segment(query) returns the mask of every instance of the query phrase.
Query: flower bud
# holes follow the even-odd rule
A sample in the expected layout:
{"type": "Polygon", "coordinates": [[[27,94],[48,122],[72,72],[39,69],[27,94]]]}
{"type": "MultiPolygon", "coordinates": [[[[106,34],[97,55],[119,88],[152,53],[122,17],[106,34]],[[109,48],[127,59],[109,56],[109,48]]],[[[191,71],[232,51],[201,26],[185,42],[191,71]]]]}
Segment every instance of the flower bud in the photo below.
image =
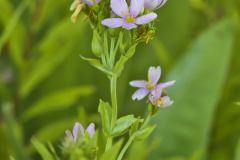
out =
{"type": "Polygon", "coordinates": [[[144,8],[146,8],[150,10],[154,10],[159,8],[163,6],[167,1],[168,0],[145,0],[144,3],[144,8]]]}

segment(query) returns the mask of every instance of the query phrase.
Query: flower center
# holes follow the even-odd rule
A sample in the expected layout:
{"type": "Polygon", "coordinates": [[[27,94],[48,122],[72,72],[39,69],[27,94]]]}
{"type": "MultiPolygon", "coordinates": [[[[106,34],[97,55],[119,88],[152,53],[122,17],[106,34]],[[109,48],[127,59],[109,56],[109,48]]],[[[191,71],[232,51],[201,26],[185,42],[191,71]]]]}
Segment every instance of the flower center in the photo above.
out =
{"type": "Polygon", "coordinates": [[[157,100],[156,104],[158,105],[156,106],[162,106],[163,104],[162,98],[160,96],[157,100]]]}
{"type": "Polygon", "coordinates": [[[136,21],[135,17],[133,15],[129,15],[127,16],[126,17],[126,22],[131,23],[136,21]]]}
{"type": "Polygon", "coordinates": [[[155,84],[149,82],[147,86],[148,90],[153,90],[151,89],[155,88],[155,84]]]}

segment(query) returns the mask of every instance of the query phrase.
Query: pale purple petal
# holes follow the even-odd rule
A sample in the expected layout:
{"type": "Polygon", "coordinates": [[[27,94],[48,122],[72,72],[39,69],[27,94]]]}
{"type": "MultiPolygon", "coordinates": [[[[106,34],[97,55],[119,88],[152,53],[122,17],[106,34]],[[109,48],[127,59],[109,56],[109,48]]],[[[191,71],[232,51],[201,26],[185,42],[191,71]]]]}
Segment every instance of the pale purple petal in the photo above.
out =
{"type": "Polygon", "coordinates": [[[158,67],[150,67],[148,71],[148,80],[151,81],[149,82],[153,84],[157,84],[157,83],[160,78],[161,74],[161,69],[158,65],[158,67]]]}
{"type": "Polygon", "coordinates": [[[79,131],[79,129],[83,138],[84,134],[84,129],[82,125],[80,123],[76,122],[73,129],[73,141],[76,142],[78,138],[79,132],[78,134],[79,131]]]}
{"type": "Polygon", "coordinates": [[[161,83],[156,86],[163,89],[170,87],[174,85],[176,81],[168,81],[170,82],[161,83]]]}
{"type": "Polygon", "coordinates": [[[147,88],[147,82],[143,80],[134,80],[136,81],[131,81],[129,84],[133,87],[143,88],[147,88]]]}
{"type": "Polygon", "coordinates": [[[168,107],[172,105],[173,104],[173,100],[172,102],[170,98],[171,97],[165,96],[163,98],[162,96],[162,100],[161,98],[163,105],[160,107],[168,107]]]}
{"type": "Polygon", "coordinates": [[[155,97],[155,99],[157,99],[162,96],[162,91],[163,91],[161,87],[157,86],[151,90],[151,95],[155,97]]]}
{"type": "Polygon", "coordinates": [[[115,28],[120,27],[123,25],[123,21],[125,21],[121,18],[110,18],[108,19],[104,19],[102,22],[102,24],[111,28],[115,28]]]}
{"type": "Polygon", "coordinates": [[[134,16],[135,17],[137,17],[143,8],[144,6],[144,0],[131,0],[130,9],[130,14],[134,16]]]}
{"type": "Polygon", "coordinates": [[[144,98],[146,95],[147,97],[147,95],[149,92],[149,90],[145,89],[139,89],[133,94],[132,99],[135,100],[140,100],[144,98]]]}
{"type": "Polygon", "coordinates": [[[128,30],[132,29],[137,27],[138,26],[133,23],[130,23],[124,22],[122,26],[124,28],[128,30]]]}
{"type": "Polygon", "coordinates": [[[95,132],[95,127],[94,123],[92,123],[88,126],[87,131],[90,135],[91,137],[92,138],[95,132]]]}
{"type": "Polygon", "coordinates": [[[146,24],[152,21],[157,18],[157,14],[155,13],[151,13],[147,14],[137,18],[135,23],[138,24],[146,24]]]}
{"type": "Polygon", "coordinates": [[[129,12],[128,6],[125,0],[111,0],[111,8],[115,14],[121,17],[125,17],[126,16],[130,13],[129,12]]]}
{"type": "Polygon", "coordinates": [[[146,8],[152,10],[156,9],[158,6],[159,1],[162,1],[160,0],[145,0],[144,3],[144,8],[146,8]]]}
{"type": "Polygon", "coordinates": [[[94,4],[94,0],[83,0],[83,2],[89,6],[93,6],[94,4]]]}

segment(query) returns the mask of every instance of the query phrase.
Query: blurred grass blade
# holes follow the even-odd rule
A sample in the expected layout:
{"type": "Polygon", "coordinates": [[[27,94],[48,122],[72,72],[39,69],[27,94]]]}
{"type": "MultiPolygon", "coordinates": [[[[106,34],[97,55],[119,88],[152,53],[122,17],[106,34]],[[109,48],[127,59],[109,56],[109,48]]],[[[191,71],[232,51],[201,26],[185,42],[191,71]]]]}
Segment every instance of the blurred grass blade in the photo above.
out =
{"type": "Polygon", "coordinates": [[[20,127],[16,122],[16,121],[13,114],[12,115],[13,108],[11,104],[7,103],[6,103],[2,105],[2,110],[4,123],[5,127],[6,135],[8,139],[9,144],[12,152],[11,155],[12,155],[18,160],[26,160],[28,159],[26,155],[25,156],[25,152],[22,140],[22,135],[20,127]]]}
{"type": "Polygon", "coordinates": [[[161,110],[159,115],[157,115],[155,121],[158,125],[155,134],[158,138],[160,136],[162,140],[160,146],[152,155],[151,159],[167,156],[171,154],[189,157],[194,153],[197,152],[202,154],[202,159],[206,159],[209,140],[209,134],[210,134],[217,103],[221,95],[221,92],[224,87],[224,81],[227,76],[228,69],[233,46],[233,28],[231,24],[228,20],[224,20],[211,27],[198,38],[188,52],[177,64],[167,79],[176,79],[176,85],[170,89],[170,94],[175,102],[173,106],[165,110],[161,110]]]}
{"type": "Polygon", "coordinates": [[[67,119],[63,119],[59,120],[49,123],[42,128],[39,129],[35,135],[37,139],[41,141],[42,142],[56,141],[57,140],[60,138],[64,138],[61,136],[65,135],[66,128],[67,129],[71,128],[76,120],[75,118],[69,118],[67,119]]]}
{"type": "Polygon", "coordinates": [[[30,71],[23,74],[21,78],[20,95],[23,99],[41,82],[55,71],[55,69],[67,59],[69,55],[71,55],[79,45],[79,38],[81,38],[84,33],[85,24],[77,25],[73,25],[68,18],[62,21],[54,26],[46,35],[40,43],[36,46],[36,50],[40,51],[40,56],[31,64],[29,65],[30,71]],[[64,31],[69,30],[70,27],[72,29],[68,32],[64,31]]]}
{"type": "Polygon", "coordinates": [[[19,6],[16,10],[13,16],[10,20],[9,23],[5,29],[5,30],[1,36],[0,37],[0,55],[1,53],[2,48],[10,36],[12,32],[17,24],[21,16],[27,7],[30,1],[31,0],[23,0],[19,6]]]}
{"type": "Polygon", "coordinates": [[[37,150],[41,156],[43,160],[55,160],[53,156],[46,147],[35,138],[34,138],[30,141],[32,141],[32,143],[37,150]]]}
{"type": "Polygon", "coordinates": [[[88,96],[93,93],[94,89],[93,87],[89,86],[77,86],[79,87],[75,87],[59,91],[50,94],[44,97],[31,106],[30,105],[29,109],[24,112],[21,118],[22,118],[23,121],[26,121],[30,119],[44,114],[47,113],[62,109],[67,108],[74,104],[81,96],[88,96]]]}

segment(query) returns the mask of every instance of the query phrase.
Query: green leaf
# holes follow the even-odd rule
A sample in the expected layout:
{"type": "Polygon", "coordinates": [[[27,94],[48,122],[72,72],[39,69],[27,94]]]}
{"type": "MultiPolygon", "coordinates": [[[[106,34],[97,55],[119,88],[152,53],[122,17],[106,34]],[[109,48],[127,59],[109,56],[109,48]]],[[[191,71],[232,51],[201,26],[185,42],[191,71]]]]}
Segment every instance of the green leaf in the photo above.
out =
{"type": "Polygon", "coordinates": [[[88,62],[93,66],[99,70],[107,74],[108,75],[112,75],[112,72],[108,70],[108,69],[104,67],[98,59],[93,59],[84,57],[80,55],[80,57],[84,60],[88,62]]]}
{"type": "Polygon", "coordinates": [[[125,133],[127,130],[128,129],[139,119],[134,118],[134,116],[132,115],[128,115],[123,117],[122,117],[117,120],[115,125],[112,131],[112,136],[119,136],[125,133]]]}
{"type": "Polygon", "coordinates": [[[99,114],[100,113],[102,120],[102,126],[103,132],[106,137],[110,135],[111,127],[111,107],[109,103],[103,102],[101,99],[100,102],[98,109],[99,114]]]}
{"type": "Polygon", "coordinates": [[[119,76],[123,70],[124,68],[125,63],[134,55],[136,48],[137,44],[135,44],[131,46],[128,50],[125,55],[121,55],[120,59],[118,60],[116,64],[114,69],[116,74],[119,76]]]}
{"type": "Polygon", "coordinates": [[[63,63],[66,58],[73,53],[75,48],[79,45],[78,39],[83,35],[85,27],[84,25],[79,26],[77,25],[72,25],[68,18],[64,19],[53,27],[39,43],[35,46],[36,52],[40,52],[39,56],[31,61],[33,63],[27,64],[27,68],[31,70],[25,70],[21,76],[20,93],[21,98],[25,98],[36,86],[46,78],[53,72],[54,72],[57,67],[63,63]],[[67,29],[68,31],[70,27],[72,31],[65,32],[67,29]],[[70,41],[72,43],[66,43],[70,41]]]}
{"type": "Polygon", "coordinates": [[[31,141],[34,146],[38,152],[41,156],[43,160],[55,160],[54,157],[44,145],[35,138],[31,138],[33,139],[31,141]]]}
{"type": "Polygon", "coordinates": [[[227,75],[233,44],[233,32],[231,23],[227,20],[224,20],[214,25],[205,32],[195,41],[190,49],[180,61],[175,66],[167,79],[176,80],[176,84],[169,89],[169,94],[175,102],[173,106],[167,109],[159,111],[162,113],[157,115],[155,121],[159,125],[154,135],[158,137],[161,136],[162,141],[157,151],[152,154],[151,159],[167,156],[167,155],[176,153],[181,156],[189,157],[192,153],[197,152],[202,153],[202,159],[206,159],[206,151],[208,144],[209,136],[218,101],[221,95],[221,92],[224,87],[224,81],[227,75]]]}
{"type": "Polygon", "coordinates": [[[100,160],[115,160],[117,156],[119,151],[120,151],[123,141],[124,140],[121,140],[119,141],[111,148],[107,151],[101,156],[100,160]]]}
{"type": "Polygon", "coordinates": [[[94,89],[93,87],[89,86],[77,86],[79,87],[75,87],[59,91],[57,91],[54,93],[49,94],[42,98],[34,104],[27,109],[23,114],[21,118],[22,118],[23,121],[26,121],[30,119],[43,114],[70,107],[72,105],[77,102],[78,98],[82,96],[87,96],[93,93],[94,89]]]}
{"type": "Polygon", "coordinates": [[[102,40],[100,36],[96,30],[93,31],[92,46],[92,51],[97,57],[101,57],[101,56],[103,53],[103,48],[101,44],[102,44],[102,40]]]}
{"type": "Polygon", "coordinates": [[[9,23],[0,38],[0,54],[2,49],[2,48],[5,43],[6,43],[8,39],[11,35],[14,30],[14,29],[16,26],[21,16],[27,7],[30,1],[31,0],[24,0],[19,6],[15,12],[9,23]]]}
{"type": "Polygon", "coordinates": [[[141,129],[133,134],[134,140],[141,141],[147,139],[149,136],[153,131],[156,127],[156,125],[151,125],[153,126],[149,126],[145,128],[141,129]]]}

